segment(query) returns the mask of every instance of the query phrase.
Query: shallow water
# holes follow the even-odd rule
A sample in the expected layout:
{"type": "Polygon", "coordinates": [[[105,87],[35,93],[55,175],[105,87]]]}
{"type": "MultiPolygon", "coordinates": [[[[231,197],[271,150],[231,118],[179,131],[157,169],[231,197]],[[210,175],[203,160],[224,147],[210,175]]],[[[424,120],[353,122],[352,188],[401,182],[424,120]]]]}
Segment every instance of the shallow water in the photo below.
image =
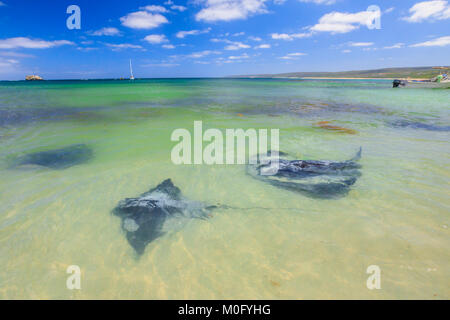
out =
{"type": "Polygon", "coordinates": [[[326,81],[215,79],[181,79],[175,80],[102,81],[0,82],[0,298],[79,299],[139,298],[160,299],[218,299],[401,298],[450,299],[449,132],[394,126],[397,121],[415,121],[436,126],[448,126],[450,118],[450,90],[418,89],[392,89],[389,81],[326,81]],[[192,130],[194,120],[203,120],[203,128],[280,128],[280,149],[302,159],[347,160],[362,146],[362,175],[345,198],[331,200],[315,199],[271,186],[246,175],[243,165],[174,165],[170,159],[172,131],[178,127],[192,130]],[[191,219],[181,230],[167,234],[148,245],[144,254],[137,260],[120,227],[120,220],[110,213],[121,199],[137,196],[169,177],[187,198],[212,204],[221,203],[237,209],[218,209],[207,220],[191,219]],[[57,149],[74,144],[87,144],[95,153],[89,162],[61,170],[38,167],[8,168],[12,159],[30,152],[57,149]],[[78,265],[82,270],[81,290],[67,290],[68,265],[78,265]],[[377,264],[381,269],[381,290],[368,290],[366,268],[377,264]],[[355,134],[318,127],[319,121],[328,121],[333,125],[355,130],[355,134]]]}

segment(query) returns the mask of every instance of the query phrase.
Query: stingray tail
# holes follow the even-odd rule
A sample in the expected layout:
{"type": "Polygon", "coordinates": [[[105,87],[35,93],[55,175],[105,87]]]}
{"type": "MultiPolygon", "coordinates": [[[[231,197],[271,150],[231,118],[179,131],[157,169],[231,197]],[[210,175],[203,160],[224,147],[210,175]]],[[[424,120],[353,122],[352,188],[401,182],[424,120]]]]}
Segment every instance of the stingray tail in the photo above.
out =
{"type": "Polygon", "coordinates": [[[269,207],[257,207],[259,206],[251,207],[243,207],[233,206],[218,204],[219,205],[215,205],[207,207],[207,208],[212,209],[224,209],[229,210],[227,209],[238,210],[294,210],[298,211],[299,210],[298,208],[280,207],[273,208],[269,207]]]}
{"type": "Polygon", "coordinates": [[[362,153],[362,147],[360,147],[359,150],[354,157],[347,161],[350,161],[348,162],[353,161],[359,161],[361,159],[362,153]]]}

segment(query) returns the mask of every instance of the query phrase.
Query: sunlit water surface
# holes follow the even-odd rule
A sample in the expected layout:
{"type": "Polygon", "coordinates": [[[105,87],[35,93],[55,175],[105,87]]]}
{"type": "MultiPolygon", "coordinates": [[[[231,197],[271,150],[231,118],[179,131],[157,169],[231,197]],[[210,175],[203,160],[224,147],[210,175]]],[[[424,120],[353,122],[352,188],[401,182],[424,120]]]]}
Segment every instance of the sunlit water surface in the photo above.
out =
{"type": "Polygon", "coordinates": [[[392,89],[388,81],[320,81],[187,79],[182,80],[90,81],[27,83],[0,82],[0,299],[107,299],[111,298],[180,299],[226,299],[407,298],[450,299],[449,132],[396,127],[391,124],[402,119],[446,127],[450,119],[450,90],[416,89],[392,89]],[[192,130],[194,120],[202,120],[204,128],[280,128],[280,149],[300,159],[347,160],[362,146],[362,175],[346,197],[332,200],[314,199],[255,180],[246,174],[243,166],[174,165],[169,156],[174,143],[170,141],[171,132],[179,127],[192,130]],[[219,209],[207,220],[193,219],[178,232],[170,232],[148,245],[144,254],[138,260],[120,227],[120,220],[110,213],[121,199],[137,196],[169,177],[187,198],[213,204],[218,203],[241,209],[219,209]],[[80,142],[94,149],[94,158],[88,162],[61,171],[39,167],[7,168],[11,160],[25,153],[59,148],[80,142]],[[82,271],[81,290],[67,290],[68,265],[78,265],[82,271]],[[368,290],[366,270],[371,264],[381,267],[381,290],[368,290]],[[323,129],[316,124],[327,120],[333,125],[355,130],[356,134],[323,129]]]}

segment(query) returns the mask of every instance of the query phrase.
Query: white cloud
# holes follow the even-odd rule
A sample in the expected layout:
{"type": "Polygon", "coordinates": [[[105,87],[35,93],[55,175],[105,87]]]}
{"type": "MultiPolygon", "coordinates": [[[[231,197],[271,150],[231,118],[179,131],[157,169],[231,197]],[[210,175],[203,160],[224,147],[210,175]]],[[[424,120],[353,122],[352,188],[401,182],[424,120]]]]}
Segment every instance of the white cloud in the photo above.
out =
{"type": "Polygon", "coordinates": [[[152,12],[167,13],[168,11],[165,7],[157,5],[148,5],[144,7],[139,8],[142,10],[149,11],[147,12],[152,12]]]}
{"type": "Polygon", "coordinates": [[[197,61],[197,60],[193,62],[196,64],[209,65],[210,63],[211,62],[203,61],[197,61]]]}
{"type": "Polygon", "coordinates": [[[291,35],[284,33],[281,34],[277,33],[272,33],[271,35],[272,39],[279,40],[289,40],[289,41],[293,40],[293,37],[291,35]]]}
{"type": "Polygon", "coordinates": [[[375,44],[372,42],[353,42],[349,43],[350,46],[355,47],[365,47],[372,46],[375,44]]]}
{"type": "Polygon", "coordinates": [[[348,49],[344,49],[346,50],[343,50],[340,52],[345,53],[351,53],[352,51],[348,49]]]}
{"type": "Polygon", "coordinates": [[[150,29],[155,28],[161,25],[161,24],[168,23],[168,20],[162,15],[158,13],[153,14],[146,11],[137,11],[120,18],[120,20],[124,26],[135,29],[150,29]]]}
{"type": "Polygon", "coordinates": [[[196,14],[196,20],[199,21],[213,22],[218,21],[227,21],[245,19],[254,14],[267,13],[265,5],[266,0],[198,0],[206,6],[196,14]]]}
{"type": "Polygon", "coordinates": [[[257,41],[258,42],[263,40],[259,37],[249,36],[248,39],[250,40],[257,41]]]}
{"type": "MultiPolygon", "coordinates": [[[[324,15],[319,19],[319,22],[311,27],[307,27],[308,32],[288,34],[289,33],[272,33],[271,35],[272,39],[291,41],[296,39],[309,37],[318,32],[328,32],[333,34],[342,33],[346,33],[357,29],[361,26],[372,26],[374,21],[375,20],[381,18],[381,12],[369,10],[355,13],[339,12],[335,11],[324,15]]],[[[324,0],[312,0],[303,2],[312,2],[324,4],[331,4],[331,2],[324,0]]]]}
{"type": "Polygon", "coordinates": [[[142,65],[142,67],[174,67],[179,66],[179,64],[173,63],[159,63],[155,64],[150,64],[142,65]]]}
{"type": "Polygon", "coordinates": [[[0,66],[11,66],[19,63],[19,61],[14,59],[6,59],[0,58],[0,66]]]}
{"type": "Polygon", "coordinates": [[[220,57],[214,60],[217,65],[219,65],[234,63],[241,63],[250,58],[250,57],[248,54],[244,53],[244,54],[236,56],[230,56],[226,58],[224,57],[220,57]]]}
{"type": "Polygon", "coordinates": [[[395,7],[391,7],[387,9],[383,12],[386,14],[393,12],[395,9],[395,7]]]}
{"type": "Polygon", "coordinates": [[[237,50],[250,48],[250,46],[246,44],[239,42],[229,42],[231,43],[224,48],[226,50],[237,50]]]}
{"type": "Polygon", "coordinates": [[[336,3],[336,0],[298,0],[301,2],[311,3],[320,4],[330,5],[336,3]]]}
{"type": "Polygon", "coordinates": [[[35,56],[28,54],[20,53],[12,51],[0,51],[0,56],[10,57],[19,58],[31,58],[35,57],[35,56]]]}
{"type": "Polygon", "coordinates": [[[192,53],[193,54],[188,55],[189,58],[202,58],[209,55],[215,54],[219,54],[222,53],[218,51],[204,50],[204,51],[192,53]]]}
{"type": "Polygon", "coordinates": [[[166,42],[168,42],[168,41],[165,35],[161,34],[154,34],[150,35],[147,35],[143,40],[151,44],[158,44],[166,42]]]}
{"type": "Polygon", "coordinates": [[[117,51],[125,49],[143,49],[143,47],[139,45],[127,44],[128,43],[120,44],[111,44],[107,43],[106,45],[111,48],[112,48],[113,51],[117,51]]]}
{"type": "Polygon", "coordinates": [[[210,32],[211,28],[206,28],[208,29],[199,30],[181,31],[179,31],[176,35],[177,38],[184,38],[188,35],[197,35],[201,34],[208,33],[210,32]]]}
{"type": "Polygon", "coordinates": [[[391,46],[387,46],[383,48],[385,49],[397,49],[402,48],[406,45],[403,43],[397,43],[391,46]]]}
{"type": "Polygon", "coordinates": [[[0,58],[0,73],[5,73],[10,72],[17,71],[17,67],[19,66],[19,61],[14,59],[6,59],[0,58]]]}
{"type": "Polygon", "coordinates": [[[361,26],[366,25],[370,25],[373,20],[380,17],[381,13],[378,11],[364,11],[360,12],[354,13],[337,12],[333,12],[326,14],[319,19],[319,23],[310,28],[311,31],[316,32],[329,32],[334,34],[339,33],[346,33],[357,29],[361,26]]]}
{"type": "Polygon", "coordinates": [[[6,4],[1,1],[0,2],[0,8],[2,6],[6,6],[6,4]]]}
{"type": "Polygon", "coordinates": [[[17,38],[0,39],[0,49],[28,48],[29,49],[43,49],[50,48],[58,46],[67,45],[73,45],[74,43],[70,41],[64,40],[49,41],[41,40],[36,40],[24,37],[15,37],[17,38]]]}
{"type": "Polygon", "coordinates": [[[176,10],[182,12],[188,9],[187,8],[187,7],[179,5],[173,5],[170,7],[172,10],[176,10]]]}
{"type": "Polygon", "coordinates": [[[431,21],[450,19],[450,6],[448,1],[442,0],[434,0],[432,1],[426,1],[417,3],[409,9],[411,15],[408,17],[404,17],[403,20],[413,23],[421,22],[426,20],[431,21]]]}
{"type": "Polygon", "coordinates": [[[228,59],[231,60],[236,60],[247,59],[250,57],[245,53],[239,56],[229,56],[228,59]]]}
{"type": "Polygon", "coordinates": [[[122,34],[120,32],[117,28],[111,27],[105,27],[101,29],[93,32],[92,31],[91,35],[96,36],[114,36],[122,34]]]}
{"type": "Polygon", "coordinates": [[[173,10],[176,10],[180,12],[182,12],[188,9],[187,8],[187,7],[180,5],[178,5],[174,4],[174,2],[170,0],[167,1],[163,3],[166,5],[171,7],[170,8],[173,10]]]}
{"type": "Polygon", "coordinates": [[[271,48],[271,45],[269,44],[260,44],[262,45],[255,46],[254,49],[267,49],[271,48]]]}
{"type": "Polygon", "coordinates": [[[295,53],[290,53],[282,57],[280,57],[280,59],[289,60],[293,60],[298,59],[298,57],[307,55],[308,54],[297,52],[295,53]]]}
{"type": "Polygon", "coordinates": [[[175,46],[171,44],[165,44],[161,46],[164,48],[167,49],[175,49],[175,46]]]}
{"type": "Polygon", "coordinates": [[[233,50],[246,49],[250,48],[250,46],[241,42],[228,40],[229,39],[222,39],[214,38],[210,40],[213,42],[224,42],[228,44],[224,49],[227,50],[233,50]]]}
{"type": "Polygon", "coordinates": [[[411,47],[432,47],[436,46],[438,47],[442,47],[450,45],[450,36],[445,36],[436,39],[420,43],[415,44],[410,46],[411,47]]]}
{"type": "Polygon", "coordinates": [[[84,52],[88,52],[97,50],[100,48],[92,47],[77,47],[77,50],[84,52]]]}
{"type": "Polygon", "coordinates": [[[278,40],[282,40],[291,41],[295,39],[307,38],[308,37],[312,36],[312,33],[297,33],[293,34],[281,33],[272,33],[271,35],[272,39],[278,40]]]}

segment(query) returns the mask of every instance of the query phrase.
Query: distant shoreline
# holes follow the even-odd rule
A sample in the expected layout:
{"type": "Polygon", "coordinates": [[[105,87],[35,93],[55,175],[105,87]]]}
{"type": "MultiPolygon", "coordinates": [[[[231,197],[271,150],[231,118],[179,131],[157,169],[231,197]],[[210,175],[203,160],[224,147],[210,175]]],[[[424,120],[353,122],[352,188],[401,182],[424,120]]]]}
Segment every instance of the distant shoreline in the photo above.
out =
{"type": "Polygon", "coordinates": [[[401,78],[402,77],[394,78],[368,78],[348,77],[341,77],[337,78],[329,77],[303,77],[303,79],[314,79],[333,80],[397,80],[395,79],[402,80],[421,81],[425,81],[430,79],[422,78],[407,78],[409,77],[401,78]]]}
{"type": "Polygon", "coordinates": [[[430,79],[424,78],[410,78],[406,77],[388,78],[374,78],[352,77],[256,77],[250,76],[248,77],[241,77],[231,78],[230,76],[230,79],[279,79],[312,80],[384,80],[388,81],[399,80],[420,81],[426,81],[430,79]]]}
{"type": "Polygon", "coordinates": [[[402,67],[396,68],[388,68],[368,70],[345,71],[331,72],[292,72],[272,74],[261,74],[239,75],[232,76],[229,78],[262,78],[295,79],[305,79],[344,80],[393,80],[397,79],[402,80],[409,80],[413,81],[428,80],[442,73],[448,72],[450,71],[450,67],[446,66],[435,67],[429,66],[431,67],[412,67],[406,68],[402,67]]]}

